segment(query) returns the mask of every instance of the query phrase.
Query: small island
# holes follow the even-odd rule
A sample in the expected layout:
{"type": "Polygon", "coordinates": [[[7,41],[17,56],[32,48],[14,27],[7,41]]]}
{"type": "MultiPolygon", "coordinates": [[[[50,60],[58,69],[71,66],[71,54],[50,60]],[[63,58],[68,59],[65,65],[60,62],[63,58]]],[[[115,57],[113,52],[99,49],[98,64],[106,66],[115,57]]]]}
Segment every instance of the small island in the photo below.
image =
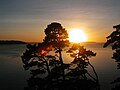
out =
{"type": "Polygon", "coordinates": [[[0,45],[4,45],[11,44],[28,44],[26,42],[14,40],[0,40],[0,45]]]}

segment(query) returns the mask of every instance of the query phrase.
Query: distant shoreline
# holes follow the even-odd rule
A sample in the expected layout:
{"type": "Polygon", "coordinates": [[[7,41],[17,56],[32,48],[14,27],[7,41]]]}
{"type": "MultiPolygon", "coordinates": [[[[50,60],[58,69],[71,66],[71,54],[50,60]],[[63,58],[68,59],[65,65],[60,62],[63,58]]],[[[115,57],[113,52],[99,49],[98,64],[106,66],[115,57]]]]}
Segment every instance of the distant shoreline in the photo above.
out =
{"type": "Polygon", "coordinates": [[[10,40],[0,40],[0,45],[4,45],[13,44],[29,44],[27,43],[22,41],[10,40]]]}
{"type": "MultiPolygon", "coordinates": [[[[42,43],[40,42],[27,42],[16,40],[0,40],[0,45],[4,45],[15,44],[31,44],[42,43]]],[[[96,44],[94,43],[99,44],[97,43],[102,44],[105,42],[81,42],[81,44],[96,44]]]]}

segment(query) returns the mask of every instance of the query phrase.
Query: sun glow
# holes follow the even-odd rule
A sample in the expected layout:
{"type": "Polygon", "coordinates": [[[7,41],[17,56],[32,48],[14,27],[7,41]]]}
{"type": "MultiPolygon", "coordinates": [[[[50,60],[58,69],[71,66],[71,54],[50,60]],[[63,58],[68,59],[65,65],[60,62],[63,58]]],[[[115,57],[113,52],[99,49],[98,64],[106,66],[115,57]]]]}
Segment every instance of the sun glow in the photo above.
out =
{"type": "Polygon", "coordinates": [[[69,41],[71,42],[78,43],[87,41],[87,37],[85,33],[84,33],[82,29],[72,29],[69,33],[69,41]]]}

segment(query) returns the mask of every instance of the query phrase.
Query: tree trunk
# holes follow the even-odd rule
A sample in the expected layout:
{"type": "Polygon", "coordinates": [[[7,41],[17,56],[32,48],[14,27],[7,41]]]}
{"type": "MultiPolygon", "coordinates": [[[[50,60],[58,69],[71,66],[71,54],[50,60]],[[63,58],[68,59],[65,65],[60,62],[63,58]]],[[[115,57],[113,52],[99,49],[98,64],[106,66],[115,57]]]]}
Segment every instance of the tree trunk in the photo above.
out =
{"type": "Polygon", "coordinates": [[[88,64],[92,67],[93,71],[95,74],[97,80],[96,81],[98,85],[98,90],[100,90],[100,88],[98,76],[93,65],[88,61],[88,64]]]}
{"type": "Polygon", "coordinates": [[[61,48],[59,46],[59,59],[61,64],[62,72],[63,80],[65,80],[64,69],[64,64],[62,58],[61,48]]]}

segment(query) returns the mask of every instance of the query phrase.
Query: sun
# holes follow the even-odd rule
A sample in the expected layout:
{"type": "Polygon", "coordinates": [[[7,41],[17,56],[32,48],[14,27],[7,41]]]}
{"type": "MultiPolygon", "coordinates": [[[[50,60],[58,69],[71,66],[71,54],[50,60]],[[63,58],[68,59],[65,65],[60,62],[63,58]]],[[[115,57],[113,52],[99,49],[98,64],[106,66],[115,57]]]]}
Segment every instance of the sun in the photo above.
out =
{"type": "Polygon", "coordinates": [[[69,41],[71,42],[78,43],[87,41],[87,37],[85,33],[84,33],[82,29],[72,29],[69,33],[69,41]]]}

